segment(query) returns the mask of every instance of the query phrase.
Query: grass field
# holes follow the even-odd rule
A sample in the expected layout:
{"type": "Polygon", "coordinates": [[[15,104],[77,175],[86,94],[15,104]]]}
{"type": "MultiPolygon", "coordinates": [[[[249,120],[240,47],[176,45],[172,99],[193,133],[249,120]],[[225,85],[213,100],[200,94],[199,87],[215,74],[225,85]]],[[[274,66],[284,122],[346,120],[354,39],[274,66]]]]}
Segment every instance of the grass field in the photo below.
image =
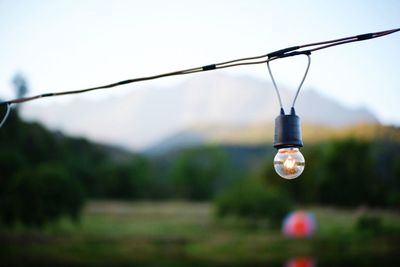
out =
{"type": "Polygon", "coordinates": [[[400,215],[392,212],[356,210],[341,210],[330,208],[312,208],[306,209],[315,213],[317,221],[317,231],[314,237],[309,239],[294,240],[283,237],[278,229],[271,229],[266,225],[249,224],[233,218],[221,220],[215,218],[211,204],[207,203],[165,202],[130,202],[92,201],[86,206],[80,222],[76,225],[66,219],[40,230],[29,230],[18,226],[12,229],[2,228],[0,232],[0,266],[180,266],[283,266],[288,259],[299,257],[307,257],[315,260],[318,266],[399,266],[400,259],[397,255],[400,248],[400,215]],[[381,218],[382,226],[378,231],[355,231],[355,224],[361,213],[370,214],[381,218]]]}

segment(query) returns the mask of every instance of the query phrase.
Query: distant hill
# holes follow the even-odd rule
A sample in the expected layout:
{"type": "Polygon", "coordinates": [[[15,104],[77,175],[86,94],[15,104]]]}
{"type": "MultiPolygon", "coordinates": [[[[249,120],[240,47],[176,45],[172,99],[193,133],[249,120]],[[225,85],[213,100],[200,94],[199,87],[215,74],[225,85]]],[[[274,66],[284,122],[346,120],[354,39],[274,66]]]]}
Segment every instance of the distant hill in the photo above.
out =
{"type": "MultiPolygon", "coordinates": [[[[194,127],[170,136],[146,150],[145,153],[150,156],[161,155],[175,150],[179,150],[186,147],[194,147],[212,144],[218,144],[223,146],[256,147],[264,147],[267,145],[272,146],[273,140],[274,129],[272,124],[254,124],[245,126],[227,127],[216,125],[206,125],[194,127]]],[[[388,126],[384,126],[379,124],[358,124],[340,127],[334,127],[321,125],[305,124],[302,127],[303,140],[305,145],[312,144],[331,139],[338,139],[346,137],[355,137],[359,139],[382,139],[400,141],[400,128],[388,126]]]]}
{"type": "Polygon", "coordinates": [[[0,131],[0,145],[1,149],[0,154],[7,158],[11,159],[13,156],[17,156],[18,162],[22,162],[27,165],[45,162],[50,162],[55,163],[59,162],[67,167],[71,163],[75,165],[80,164],[84,165],[85,163],[90,167],[89,163],[94,164],[105,161],[120,162],[131,158],[133,153],[118,147],[93,142],[81,137],[69,137],[59,131],[50,131],[38,123],[31,123],[21,120],[16,110],[12,110],[7,121],[0,131]]]}
{"type": "MultiPolygon", "coordinates": [[[[189,143],[202,143],[206,139],[211,137],[218,140],[218,134],[229,139],[226,132],[233,128],[235,132],[240,131],[242,135],[259,135],[259,138],[268,138],[271,134],[270,125],[279,112],[278,102],[274,91],[270,83],[265,80],[261,81],[247,77],[235,77],[223,75],[217,73],[197,75],[179,85],[171,88],[148,88],[144,90],[134,90],[128,95],[100,101],[78,100],[65,104],[34,103],[23,106],[22,113],[23,117],[28,120],[39,121],[51,129],[60,130],[69,135],[82,136],[98,142],[116,145],[130,150],[145,151],[163,143],[169,138],[168,143],[175,142],[176,147],[189,143]],[[216,132],[212,133],[206,133],[207,128],[216,132]]],[[[360,123],[369,124],[377,124],[378,120],[368,109],[352,109],[344,106],[311,90],[304,89],[299,98],[296,109],[304,124],[320,125],[326,127],[342,127],[360,123]]],[[[281,93],[285,103],[289,103],[293,95],[292,91],[282,88],[281,93]]]]}

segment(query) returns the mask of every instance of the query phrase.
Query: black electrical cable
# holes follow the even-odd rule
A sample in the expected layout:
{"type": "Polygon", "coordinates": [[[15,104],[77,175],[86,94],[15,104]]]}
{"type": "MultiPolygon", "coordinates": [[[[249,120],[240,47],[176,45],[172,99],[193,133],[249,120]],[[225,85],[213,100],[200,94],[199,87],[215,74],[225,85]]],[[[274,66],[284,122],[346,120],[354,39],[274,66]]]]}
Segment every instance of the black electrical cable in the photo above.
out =
{"type": "MultiPolygon", "coordinates": [[[[400,31],[400,27],[395,29],[364,34],[326,41],[290,47],[259,56],[250,57],[232,60],[215,64],[214,64],[177,71],[150,76],[125,80],[101,86],[83,89],[58,92],[41,94],[33,96],[14,99],[2,102],[0,102],[0,106],[7,106],[8,111],[10,104],[17,104],[42,98],[66,95],[76,94],[103,89],[107,89],[131,83],[156,79],[165,77],[189,74],[206,71],[246,65],[262,64],[281,58],[300,55],[310,55],[312,52],[339,45],[381,37],[390,34],[400,31]],[[298,50],[307,47],[315,47],[307,50],[298,50]]],[[[4,118],[1,122],[4,123],[4,118]]]]}

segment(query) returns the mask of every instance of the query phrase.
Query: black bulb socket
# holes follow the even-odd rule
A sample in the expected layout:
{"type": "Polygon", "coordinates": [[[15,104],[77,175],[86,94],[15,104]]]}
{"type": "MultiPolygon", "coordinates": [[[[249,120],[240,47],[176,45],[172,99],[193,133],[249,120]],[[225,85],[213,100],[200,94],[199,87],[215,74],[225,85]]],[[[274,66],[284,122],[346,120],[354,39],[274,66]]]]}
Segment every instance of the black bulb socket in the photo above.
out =
{"type": "Polygon", "coordinates": [[[275,120],[274,147],[277,149],[286,148],[303,147],[302,137],[301,132],[301,128],[300,117],[296,115],[294,108],[291,108],[291,111],[289,115],[285,115],[284,111],[285,110],[281,109],[281,113],[275,120]]]}

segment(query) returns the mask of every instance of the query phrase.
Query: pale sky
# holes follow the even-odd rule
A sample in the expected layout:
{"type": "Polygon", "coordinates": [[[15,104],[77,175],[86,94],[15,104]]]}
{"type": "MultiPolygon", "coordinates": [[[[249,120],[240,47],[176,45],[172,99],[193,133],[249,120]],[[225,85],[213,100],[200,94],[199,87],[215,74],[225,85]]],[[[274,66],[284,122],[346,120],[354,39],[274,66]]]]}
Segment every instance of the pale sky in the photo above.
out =
{"type": "MultiPolygon", "coordinates": [[[[213,0],[167,0],[126,1],[42,0],[0,0],[0,97],[12,98],[12,77],[17,72],[23,73],[28,79],[32,94],[84,88],[131,78],[150,75],[209,64],[243,57],[259,55],[290,46],[400,27],[400,1],[370,1],[366,0],[352,1],[321,1],[213,0]]],[[[400,97],[400,32],[385,37],[314,52],[309,74],[304,85],[305,90],[311,88],[350,107],[367,107],[378,116],[382,123],[400,125],[399,101],[400,97]]],[[[271,63],[278,84],[295,89],[305,68],[305,58],[299,57],[271,63]]],[[[111,91],[96,92],[78,96],[82,98],[104,98],[151,86],[168,86],[182,82],[187,76],[183,76],[142,83],[111,91]]],[[[234,75],[246,75],[270,82],[265,65],[257,65],[218,71],[234,75]]],[[[75,97],[64,97],[63,100],[52,98],[39,100],[43,102],[69,101],[75,97]]]]}

